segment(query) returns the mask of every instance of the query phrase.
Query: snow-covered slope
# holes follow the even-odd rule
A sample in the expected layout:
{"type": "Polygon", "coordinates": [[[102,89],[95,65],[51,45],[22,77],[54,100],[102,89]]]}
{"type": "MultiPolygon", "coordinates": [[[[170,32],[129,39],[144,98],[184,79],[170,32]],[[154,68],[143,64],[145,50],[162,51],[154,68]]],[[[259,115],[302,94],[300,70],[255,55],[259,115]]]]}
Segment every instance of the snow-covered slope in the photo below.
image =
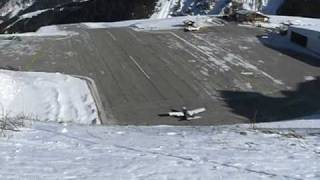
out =
{"type": "MultiPolygon", "coordinates": [[[[112,0],[108,1],[102,0],[52,0],[48,1],[38,0],[2,0],[0,3],[0,33],[28,32],[35,31],[40,27],[45,25],[60,24],[87,22],[111,22],[123,20],[147,18],[151,16],[152,19],[160,19],[173,16],[194,15],[208,15],[219,14],[223,9],[232,0],[150,0],[146,1],[140,0],[112,0]]],[[[290,0],[236,0],[244,3],[243,8],[262,11],[264,13],[273,15],[278,13],[281,5],[286,4],[286,6],[282,12],[292,15],[298,14],[302,16],[305,14],[310,16],[315,14],[318,10],[311,5],[317,0],[304,2],[300,2],[298,7],[293,10],[290,9],[290,0]],[[306,13],[311,8],[313,9],[312,13],[306,13]],[[302,8],[305,2],[308,8],[302,8]],[[297,13],[291,11],[299,11],[297,13]]]]}
{"type": "Polygon", "coordinates": [[[108,0],[110,1],[102,0],[0,0],[0,33],[9,32],[7,33],[20,32],[26,32],[35,31],[40,27],[45,25],[60,24],[84,22],[111,22],[130,19],[147,18],[151,14],[154,8],[156,0],[150,0],[146,1],[140,0],[108,0]]]}
{"type": "Polygon", "coordinates": [[[243,2],[243,8],[246,9],[258,11],[260,11],[267,14],[276,14],[278,9],[279,9],[282,4],[283,4],[284,0],[238,0],[242,2],[243,2]]]}
{"type": "MultiPolygon", "coordinates": [[[[232,1],[230,0],[175,0],[158,0],[155,12],[150,18],[166,18],[171,16],[182,15],[196,15],[215,14],[219,14],[226,5],[232,1]]],[[[236,0],[239,2],[243,3],[243,8],[251,10],[261,11],[267,14],[275,14],[285,0],[236,0]]]]}
{"type": "Polygon", "coordinates": [[[93,29],[119,27],[129,27],[137,31],[142,30],[152,31],[153,30],[162,30],[175,29],[179,29],[183,28],[183,21],[188,20],[192,20],[196,22],[197,26],[202,27],[216,26],[220,26],[224,25],[224,21],[214,16],[180,16],[182,17],[177,17],[162,19],[149,19],[133,20],[116,22],[108,23],[82,23],[82,25],[84,25],[89,28],[93,29]]]}
{"type": "Polygon", "coordinates": [[[274,130],[264,131],[232,126],[220,127],[103,127],[89,127],[73,125],[34,123],[31,127],[11,135],[7,134],[9,138],[0,137],[0,179],[45,179],[49,180],[60,179],[93,179],[97,180],[134,179],[173,179],[177,180],[200,179],[235,179],[239,180],[260,179],[292,179],[317,180],[320,176],[319,166],[320,156],[320,143],[319,130],[314,129],[314,134],[297,134],[293,132],[285,132],[274,130]]]}
{"type": "Polygon", "coordinates": [[[155,11],[151,18],[156,19],[166,18],[169,17],[173,16],[192,15],[199,15],[211,14],[213,13],[209,13],[218,5],[222,7],[221,8],[225,6],[229,0],[220,0],[216,1],[212,0],[196,0],[198,1],[190,0],[158,0],[157,7],[156,5],[155,11]]]}
{"type": "Polygon", "coordinates": [[[3,16],[7,16],[5,17],[11,18],[17,15],[21,12],[29,7],[34,4],[35,0],[4,0],[2,7],[1,5],[0,17],[3,16]]]}

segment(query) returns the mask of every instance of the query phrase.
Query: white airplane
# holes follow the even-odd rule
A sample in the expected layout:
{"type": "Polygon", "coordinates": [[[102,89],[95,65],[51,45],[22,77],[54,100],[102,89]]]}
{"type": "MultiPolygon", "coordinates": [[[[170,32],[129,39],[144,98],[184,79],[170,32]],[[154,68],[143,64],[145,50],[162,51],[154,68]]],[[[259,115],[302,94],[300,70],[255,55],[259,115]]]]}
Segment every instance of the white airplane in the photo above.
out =
{"type": "Polygon", "coordinates": [[[194,119],[198,119],[202,117],[200,116],[196,116],[196,115],[206,111],[206,109],[204,108],[199,108],[191,110],[187,110],[186,106],[185,108],[184,106],[181,111],[173,110],[172,111],[168,113],[168,116],[179,118],[180,118],[181,121],[189,121],[194,119]]]}
{"type": "Polygon", "coordinates": [[[187,31],[199,31],[200,29],[200,28],[196,23],[195,21],[190,20],[186,20],[184,21],[183,22],[185,27],[184,30],[187,31]]]}

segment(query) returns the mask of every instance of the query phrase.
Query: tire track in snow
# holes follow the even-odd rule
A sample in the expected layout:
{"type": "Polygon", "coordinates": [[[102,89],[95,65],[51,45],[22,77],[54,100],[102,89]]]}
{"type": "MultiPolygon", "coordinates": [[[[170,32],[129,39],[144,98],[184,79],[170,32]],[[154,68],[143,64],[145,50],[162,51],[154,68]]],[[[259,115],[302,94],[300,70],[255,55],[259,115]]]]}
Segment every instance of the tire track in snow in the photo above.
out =
{"type": "MultiPolygon", "coordinates": [[[[244,168],[234,165],[230,165],[232,164],[217,162],[219,161],[208,160],[203,163],[208,163],[225,167],[236,169],[242,171],[246,171],[250,173],[260,174],[265,175],[271,177],[280,177],[288,179],[303,180],[302,178],[298,178],[287,175],[279,175],[274,173],[261,170],[257,170],[249,168],[244,167],[244,168]]],[[[182,156],[164,152],[158,152],[146,150],[139,149],[131,147],[120,145],[118,145],[114,144],[113,146],[117,148],[140,153],[144,153],[149,154],[163,156],[178,159],[186,161],[191,161],[196,163],[200,163],[199,161],[191,157],[182,156]]]]}

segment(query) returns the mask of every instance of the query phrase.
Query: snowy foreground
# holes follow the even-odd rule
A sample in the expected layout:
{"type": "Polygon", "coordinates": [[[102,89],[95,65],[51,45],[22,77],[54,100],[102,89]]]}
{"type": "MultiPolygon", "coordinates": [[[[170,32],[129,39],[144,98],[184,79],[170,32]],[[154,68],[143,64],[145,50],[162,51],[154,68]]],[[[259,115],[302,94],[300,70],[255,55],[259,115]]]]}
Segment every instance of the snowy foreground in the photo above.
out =
{"type": "Polygon", "coordinates": [[[7,132],[6,137],[0,137],[0,179],[246,179],[320,179],[320,173],[320,129],[314,129],[307,134],[301,129],[298,134],[290,131],[270,130],[256,130],[246,126],[190,127],[171,127],[167,126],[147,127],[104,127],[69,125],[37,122],[18,132],[7,132]]]}
{"type": "Polygon", "coordinates": [[[16,118],[18,117],[32,119],[36,119],[42,121],[56,121],[67,122],[72,121],[76,123],[86,124],[90,124],[94,121],[99,122],[98,114],[94,99],[91,94],[91,91],[85,80],[71,76],[58,73],[25,72],[10,71],[4,70],[0,70],[0,118],[16,118]]]}

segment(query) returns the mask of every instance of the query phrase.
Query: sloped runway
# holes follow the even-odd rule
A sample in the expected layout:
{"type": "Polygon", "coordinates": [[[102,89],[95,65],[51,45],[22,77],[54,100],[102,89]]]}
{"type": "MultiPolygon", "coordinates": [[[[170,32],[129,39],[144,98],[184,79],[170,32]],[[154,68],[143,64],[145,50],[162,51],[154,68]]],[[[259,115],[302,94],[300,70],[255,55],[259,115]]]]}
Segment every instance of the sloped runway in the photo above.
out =
{"type": "MultiPolygon", "coordinates": [[[[94,80],[97,86],[103,106],[101,110],[105,112],[106,116],[103,120],[103,124],[134,125],[158,125],[162,124],[175,125],[210,125],[248,122],[255,118],[259,109],[255,109],[249,102],[250,108],[242,108],[247,113],[239,113],[237,109],[230,104],[230,99],[240,100],[248,95],[237,96],[237,92],[256,93],[265,97],[281,98],[285,96],[282,91],[295,91],[299,84],[305,82],[306,77],[315,77],[320,75],[320,68],[304,62],[294,57],[264,46],[259,40],[260,35],[264,34],[262,30],[231,25],[220,27],[212,27],[196,33],[184,32],[180,30],[139,32],[126,28],[91,29],[78,25],[66,25],[60,27],[78,33],[78,35],[67,37],[24,37],[18,40],[11,40],[0,49],[0,66],[8,65],[29,71],[59,72],[90,77],[94,80]],[[184,106],[191,108],[206,107],[207,111],[202,114],[203,118],[187,122],[168,117],[161,117],[157,115],[167,112],[171,109],[178,109],[184,106]]],[[[278,116],[275,114],[269,115],[271,119],[278,116]]],[[[240,102],[238,106],[247,106],[240,102]]]]}

